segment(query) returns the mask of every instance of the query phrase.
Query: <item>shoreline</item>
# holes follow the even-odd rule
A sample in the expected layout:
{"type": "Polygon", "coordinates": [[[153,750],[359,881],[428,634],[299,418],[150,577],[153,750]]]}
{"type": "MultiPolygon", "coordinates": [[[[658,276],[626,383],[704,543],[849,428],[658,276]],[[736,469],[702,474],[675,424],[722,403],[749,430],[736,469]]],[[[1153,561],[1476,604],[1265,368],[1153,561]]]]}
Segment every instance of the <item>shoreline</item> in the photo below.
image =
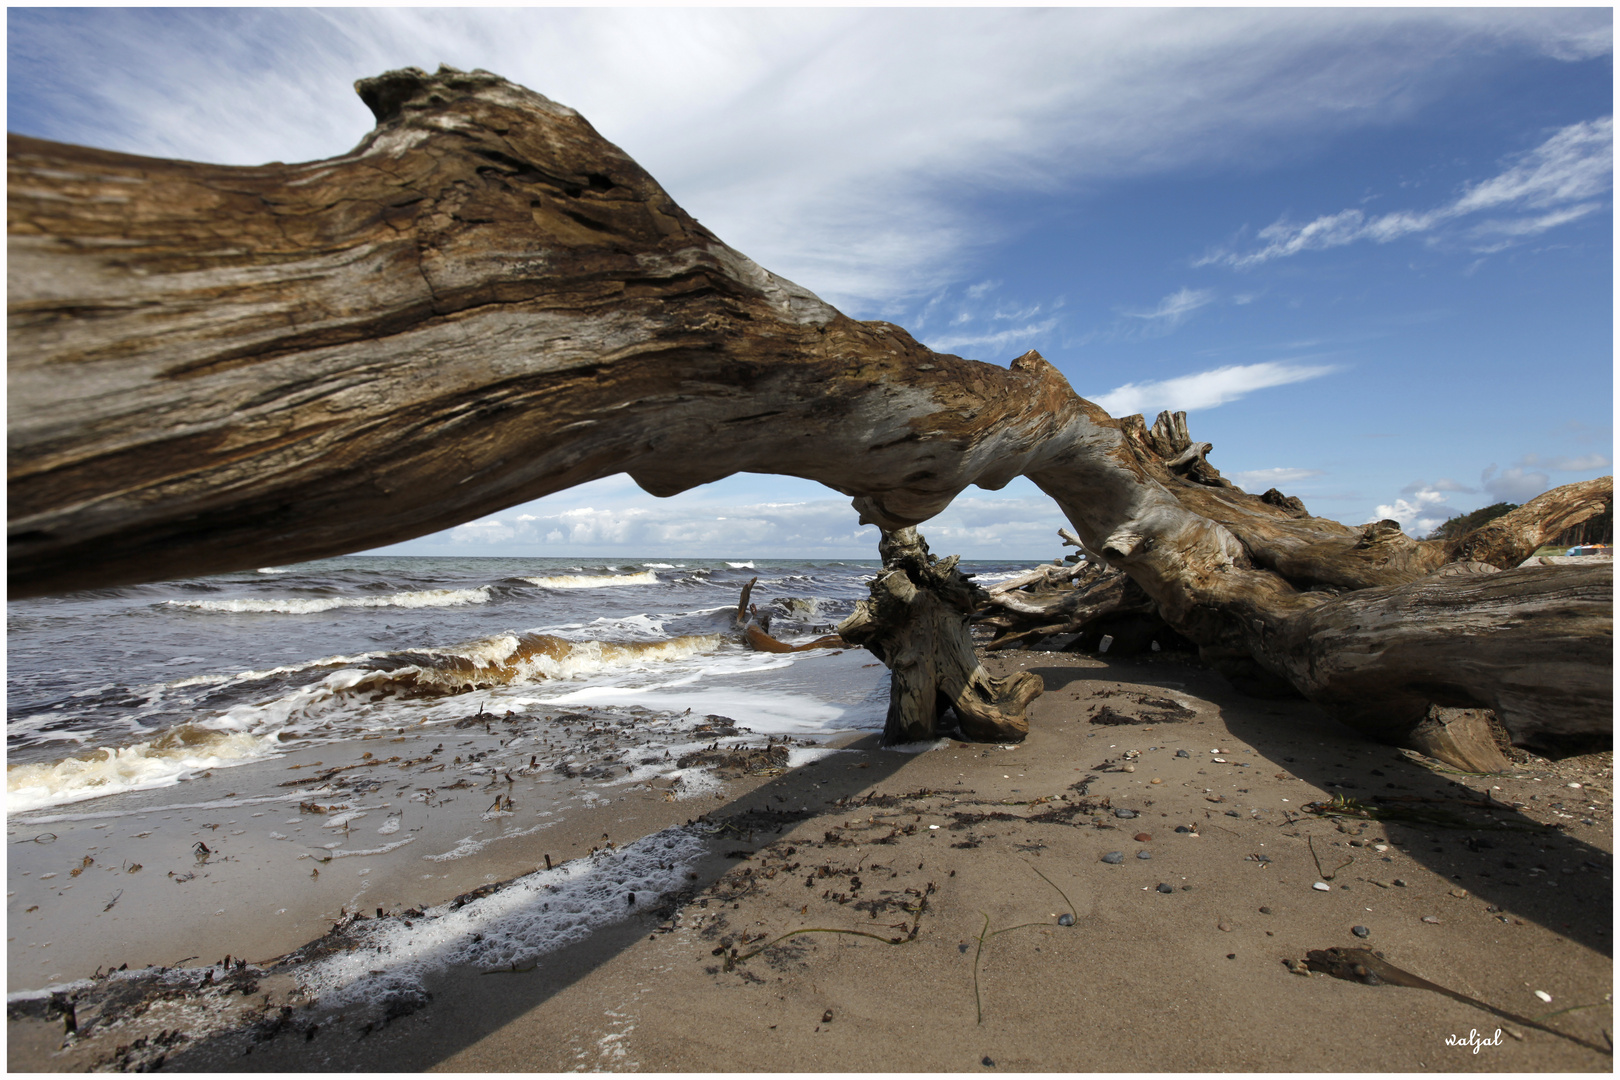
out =
{"type": "MultiPolygon", "coordinates": [[[[986,658],[992,675],[1033,668],[1048,684],[1031,709],[1031,737],[1017,747],[958,743],[915,755],[877,750],[873,734],[782,776],[733,779],[715,796],[672,802],[650,792],[584,812],[540,835],[539,846],[626,844],[704,814],[713,829],[685,887],[517,970],[490,976],[467,966],[428,973],[422,986],[432,998],[387,1017],[301,1004],[283,975],[256,978],[255,995],[235,994],[237,1030],[162,1047],[167,1069],[560,1071],[582,1067],[657,1070],[1279,1069],[1608,1070],[1611,1059],[1541,1031],[1462,1052],[1444,1040],[1512,1025],[1429,991],[1292,975],[1283,960],[1333,946],[1372,947],[1417,975],[1523,1016],[1577,1007],[1548,1022],[1598,1044],[1612,1027],[1612,753],[1518,768],[1512,777],[1467,777],[1356,737],[1305,703],[1243,699],[1205,668],[1167,658],[1116,659],[1014,651],[986,658]],[[1449,814],[1371,822],[1300,814],[1298,808],[1337,794],[1414,800],[1380,804],[1449,814]],[[1103,709],[1152,722],[1114,726],[1088,722],[1103,709]],[[885,939],[819,932],[772,940],[801,929],[860,929],[885,939]],[[1479,810],[1482,791],[1523,810],[1479,810]]],[[[153,1061],[159,1038],[176,1026],[178,1004],[167,999],[60,1050],[63,1017],[11,1015],[11,1069],[72,1069],[153,1061]]],[[[521,845],[525,870],[540,862],[532,838],[521,845]]]]}

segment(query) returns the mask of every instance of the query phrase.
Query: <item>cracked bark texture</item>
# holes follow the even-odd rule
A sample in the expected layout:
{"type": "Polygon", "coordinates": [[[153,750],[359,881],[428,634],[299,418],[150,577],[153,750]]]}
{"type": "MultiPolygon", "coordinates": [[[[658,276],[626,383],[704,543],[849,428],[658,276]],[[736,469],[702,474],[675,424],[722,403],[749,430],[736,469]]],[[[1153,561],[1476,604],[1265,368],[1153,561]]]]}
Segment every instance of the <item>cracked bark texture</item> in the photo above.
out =
{"type": "Polygon", "coordinates": [[[1611,692],[1587,684],[1562,696],[1510,692],[1481,669],[1559,634],[1552,624],[1577,617],[1607,642],[1611,579],[1553,569],[1500,575],[1511,600],[1485,602],[1473,577],[1432,577],[1463,557],[1507,570],[1535,537],[1598,512],[1613,490],[1609,478],[1573,486],[1511,528],[1457,542],[1415,542],[1388,521],[1356,529],[1309,515],[1296,498],[1248,495],[1221,478],[1179,416],[1109,418],[1033,351],[1002,367],[931,352],[895,325],[852,320],[724,245],[574,111],[489,73],[405,69],[356,84],[378,123],[353,151],[325,161],[244,168],[150,159],[14,136],[9,137],[8,515],[11,595],[22,597],[330,556],[404,540],[619,471],[665,496],[745,470],[808,477],[851,496],[863,520],[893,532],[927,520],[971,484],[993,489],[1024,473],[1058,502],[1085,548],[1130,577],[1168,623],[1239,680],[1290,687],[1344,711],[1346,672],[1310,650],[1362,617],[1357,592],[1419,585],[1428,600],[1401,615],[1410,634],[1450,638],[1480,661],[1472,675],[1419,648],[1389,661],[1388,686],[1357,668],[1355,702],[1383,694],[1390,706],[1374,723],[1354,707],[1343,713],[1384,738],[1416,726],[1412,687],[1447,680],[1448,696],[1509,711],[1502,721],[1527,740],[1610,732],[1611,692]],[[1546,616],[1516,618],[1521,603],[1546,616]]]}

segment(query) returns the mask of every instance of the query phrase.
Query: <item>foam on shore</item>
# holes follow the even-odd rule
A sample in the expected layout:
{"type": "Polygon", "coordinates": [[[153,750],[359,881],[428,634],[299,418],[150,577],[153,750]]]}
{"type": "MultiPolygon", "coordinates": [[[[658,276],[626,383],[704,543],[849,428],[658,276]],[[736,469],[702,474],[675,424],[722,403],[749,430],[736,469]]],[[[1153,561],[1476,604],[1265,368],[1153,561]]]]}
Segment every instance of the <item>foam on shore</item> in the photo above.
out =
{"type": "Polygon", "coordinates": [[[516,879],[503,889],[454,909],[450,903],[431,908],[408,924],[402,919],[377,920],[356,929],[359,947],[330,955],[294,973],[302,987],[326,1006],[423,998],[423,980],[434,972],[465,964],[493,971],[530,962],[561,947],[586,938],[595,930],[657,905],[660,894],[680,887],[688,868],[706,849],[695,829],[676,826],[653,834],[623,848],[604,851],[516,879]]]}

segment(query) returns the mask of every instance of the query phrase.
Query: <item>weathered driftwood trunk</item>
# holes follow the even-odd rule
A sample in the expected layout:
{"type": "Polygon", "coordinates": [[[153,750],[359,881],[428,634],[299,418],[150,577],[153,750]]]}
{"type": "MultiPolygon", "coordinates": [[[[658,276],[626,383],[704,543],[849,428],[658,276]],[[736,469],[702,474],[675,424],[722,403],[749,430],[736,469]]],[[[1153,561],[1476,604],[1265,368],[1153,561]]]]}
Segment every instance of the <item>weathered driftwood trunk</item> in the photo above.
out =
{"type": "Polygon", "coordinates": [[[984,593],[956,568],[958,557],[934,558],[915,528],[884,532],[880,546],[885,571],[870,585],[871,598],[859,603],[855,612],[840,624],[837,632],[848,643],[866,647],[891,670],[891,691],[883,739],[884,745],[932,739],[953,729],[942,721],[950,709],[964,738],[980,741],[1021,741],[1028,733],[1025,709],[1044,688],[1039,676],[1025,671],[1001,680],[987,675],[975,654],[968,627],[970,614],[981,604],[984,593]]]}
{"type": "Polygon", "coordinates": [[[1510,569],[1543,537],[1599,511],[1613,493],[1609,478],[1551,492],[1518,511],[1518,522],[1454,541],[1414,542],[1389,521],[1357,529],[1311,516],[1294,499],[1246,494],[1219,477],[1178,416],[1109,418],[1033,351],[1003,368],[931,352],[890,323],[855,321],[733,251],[680,209],[648,174],[571,110],[490,74],[408,70],[358,83],[379,124],[352,152],[324,162],[237,168],[148,159],[16,137],[9,138],[8,522],[11,596],[25,596],[333,555],[404,540],[598,477],[625,471],[652,494],[667,495],[744,470],[806,476],[852,496],[865,521],[896,531],[929,519],[971,483],[994,489],[1024,473],[1058,502],[1085,548],[1130,577],[1168,623],[1236,677],[1290,685],[1380,736],[1401,739],[1427,686],[1448,699],[1490,708],[1531,745],[1612,732],[1608,678],[1581,682],[1505,687],[1490,658],[1534,652],[1570,618],[1609,634],[1609,579],[1552,568],[1486,586],[1468,577],[1424,582],[1401,624],[1412,646],[1350,665],[1327,662],[1337,648],[1359,656],[1357,590],[1402,589],[1463,558],[1510,569]],[[1418,648],[1424,636],[1469,639],[1444,648],[1418,648]],[[1477,644],[1482,663],[1459,667],[1455,656],[1477,644]],[[1545,609],[1547,619],[1513,619],[1517,607],[1545,609]]]}

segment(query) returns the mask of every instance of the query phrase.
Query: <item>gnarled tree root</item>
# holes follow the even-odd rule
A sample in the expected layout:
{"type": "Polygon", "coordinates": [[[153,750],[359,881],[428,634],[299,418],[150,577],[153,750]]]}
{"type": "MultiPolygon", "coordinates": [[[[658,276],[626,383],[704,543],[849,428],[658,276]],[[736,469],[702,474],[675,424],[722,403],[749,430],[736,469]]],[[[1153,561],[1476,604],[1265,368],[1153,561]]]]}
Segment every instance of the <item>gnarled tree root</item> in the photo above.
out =
{"type": "Polygon", "coordinates": [[[884,533],[881,543],[885,572],[870,585],[871,595],[838,628],[839,636],[849,643],[865,647],[886,664],[891,671],[891,692],[883,739],[885,745],[936,738],[950,729],[940,723],[947,709],[954,711],[962,736],[972,741],[1020,741],[1028,734],[1027,705],[1045,689],[1038,675],[1023,672],[1001,680],[990,677],[979,663],[968,630],[969,614],[977,607],[983,592],[956,569],[957,556],[936,560],[914,528],[884,533]]]}

